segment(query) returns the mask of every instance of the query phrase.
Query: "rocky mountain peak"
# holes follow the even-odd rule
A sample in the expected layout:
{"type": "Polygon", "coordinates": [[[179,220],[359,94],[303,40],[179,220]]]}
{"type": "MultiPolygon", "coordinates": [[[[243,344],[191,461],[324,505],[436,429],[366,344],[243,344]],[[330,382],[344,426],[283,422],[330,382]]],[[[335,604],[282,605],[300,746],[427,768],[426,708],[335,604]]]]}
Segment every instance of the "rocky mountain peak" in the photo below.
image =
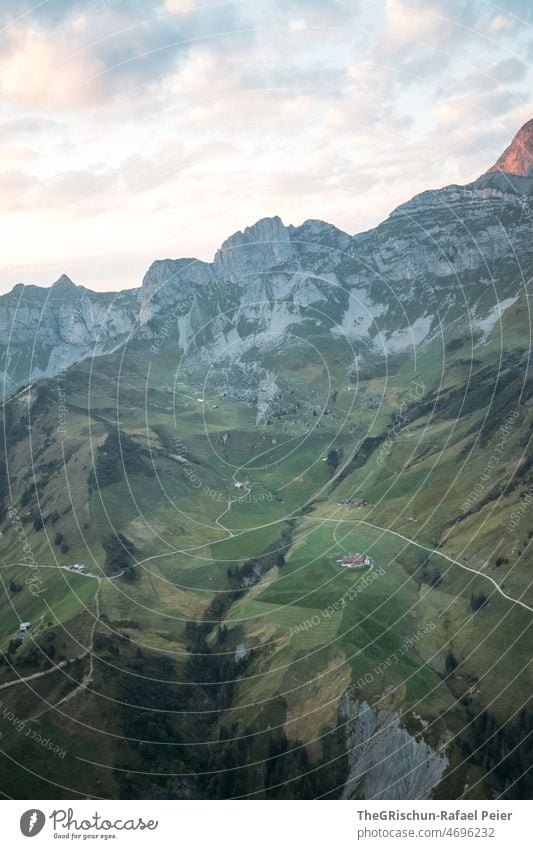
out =
{"type": "Polygon", "coordinates": [[[75,283],[65,274],[62,274],[59,279],[54,282],[53,287],[55,289],[76,289],[77,287],[75,283]]]}
{"type": "Polygon", "coordinates": [[[221,276],[230,276],[246,273],[251,269],[271,268],[278,265],[283,265],[294,260],[295,256],[295,250],[291,242],[289,231],[278,216],[262,218],[254,224],[234,234],[225,241],[217,252],[214,259],[214,267],[221,276]]]}
{"type": "Polygon", "coordinates": [[[299,324],[305,334],[312,328],[356,341],[365,356],[372,357],[384,349],[395,354],[432,339],[436,317],[444,313],[450,322],[462,322],[463,313],[456,304],[456,286],[482,280],[472,293],[468,308],[486,335],[501,313],[515,301],[522,282],[523,268],[532,263],[531,222],[523,210],[533,192],[533,121],[528,122],[490,172],[468,186],[455,185],[422,193],[396,209],[378,228],[352,236],[325,222],[310,218],[297,227],[285,225],[279,216],[264,218],[227,238],[211,263],[191,258],[157,260],[150,266],[140,289],[120,293],[93,293],[63,274],[50,289],[21,284],[0,298],[0,372],[6,393],[41,377],[50,377],[70,363],[114,349],[133,333],[154,350],[167,343],[184,351],[202,351],[206,357],[227,349],[234,359],[253,346],[266,350],[273,340],[288,339],[299,324]],[[27,354],[32,351],[37,327],[39,334],[39,358],[27,354]],[[485,277],[490,267],[490,291],[485,277]]]}
{"type": "Polygon", "coordinates": [[[224,250],[233,246],[242,244],[269,241],[274,238],[278,238],[284,240],[288,240],[288,232],[280,217],[276,215],[272,217],[264,217],[253,224],[247,227],[242,231],[238,231],[223,242],[220,250],[224,250]]]}
{"type": "Polygon", "coordinates": [[[492,167],[486,173],[502,172],[516,176],[529,177],[533,177],[533,119],[530,119],[527,123],[522,126],[510,144],[492,167]]]}

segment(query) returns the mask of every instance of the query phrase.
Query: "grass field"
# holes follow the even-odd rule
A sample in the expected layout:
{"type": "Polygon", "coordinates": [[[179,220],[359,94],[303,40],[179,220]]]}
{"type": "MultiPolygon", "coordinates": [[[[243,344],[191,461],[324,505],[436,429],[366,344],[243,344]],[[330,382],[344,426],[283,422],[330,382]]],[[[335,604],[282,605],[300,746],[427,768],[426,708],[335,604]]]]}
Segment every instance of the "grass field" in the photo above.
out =
{"type": "MultiPolygon", "coordinates": [[[[459,748],[475,745],[470,714],[486,711],[503,724],[531,694],[531,614],[505,598],[482,576],[489,575],[509,595],[532,605],[530,542],[533,520],[524,497],[532,483],[526,452],[533,414],[521,391],[518,365],[527,329],[522,311],[504,318],[508,344],[503,383],[493,391],[501,354],[496,333],[478,349],[473,363],[462,348],[443,358],[442,343],[429,347],[422,356],[400,358],[389,375],[347,379],[348,357],[335,342],[323,340],[332,394],[324,396],[319,367],[300,350],[266,360],[295,392],[289,413],[258,421],[254,405],[221,394],[222,378],[214,370],[206,387],[193,368],[176,375],[176,360],[164,351],[149,366],[137,351],[122,360],[115,354],[69,370],[66,435],[56,439],[53,391],[44,382],[32,401],[39,415],[26,436],[17,425],[9,457],[7,501],[18,520],[2,519],[0,647],[6,653],[20,621],[32,621],[31,639],[14,649],[0,669],[0,687],[16,673],[25,676],[46,669],[53,644],[56,659],[76,657],[93,641],[93,682],[58,711],[54,708],[88,672],[88,658],[72,666],[72,681],[54,672],[38,679],[29,694],[22,685],[6,690],[6,702],[27,722],[45,701],[52,705],[38,722],[43,732],[69,752],[65,765],[74,794],[119,794],[124,780],[113,768],[148,762],[168,774],[184,734],[212,741],[234,729],[251,732],[247,759],[265,756],[264,729],[306,747],[314,764],[325,757],[324,733],[336,733],[341,699],[350,687],[364,700],[399,712],[403,725],[435,747],[448,738],[450,763],[460,765],[447,786],[456,788],[484,774],[479,762],[462,763],[459,748]],[[21,539],[14,525],[43,576],[43,593],[37,598],[28,591],[21,539]],[[374,559],[373,570],[349,571],[336,562],[342,553],[364,551],[374,559]],[[518,410],[499,462],[486,473],[508,411],[518,410]],[[100,581],[58,568],[82,561],[100,581]],[[340,507],[337,502],[356,495],[367,500],[365,507],[340,507]],[[480,571],[470,574],[442,555],[480,571]],[[107,765],[105,769],[85,765],[78,757],[107,765]],[[158,742],[141,750],[138,739],[158,742]],[[143,690],[145,670],[155,671],[143,690]],[[463,510],[477,484],[477,498],[463,510]],[[250,493],[234,486],[248,480],[250,493]],[[313,415],[314,402],[325,411],[313,415]]],[[[34,797],[63,794],[50,780],[55,768],[33,741],[11,732],[1,741],[8,773],[16,750],[22,764],[12,778],[15,797],[28,785],[27,761],[35,762],[34,797]]],[[[179,763],[191,775],[220,764],[193,748],[179,763]]],[[[171,795],[200,792],[179,779],[156,790],[171,795]]],[[[23,403],[14,400],[13,422],[23,418],[23,403]]],[[[485,784],[474,798],[489,794],[485,784]]]]}

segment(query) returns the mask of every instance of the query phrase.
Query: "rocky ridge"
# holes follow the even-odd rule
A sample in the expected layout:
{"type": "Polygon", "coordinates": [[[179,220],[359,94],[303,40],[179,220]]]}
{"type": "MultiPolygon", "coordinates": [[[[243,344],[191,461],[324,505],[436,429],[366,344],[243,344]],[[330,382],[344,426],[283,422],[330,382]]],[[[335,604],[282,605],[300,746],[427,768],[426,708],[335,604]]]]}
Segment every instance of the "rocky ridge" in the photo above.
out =
{"type": "Polygon", "coordinates": [[[237,360],[247,351],[292,344],[316,331],[346,340],[358,356],[386,356],[424,344],[440,331],[441,325],[466,324],[486,335],[523,286],[533,258],[531,239],[533,182],[531,163],[533,155],[532,120],[521,129],[510,147],[487,174],[470,184],[423,192],[393,211],[389,218],[373,230],[352,236],[325,222],[310,219],[297,227],[284,225],[279,217],[266,218],[226,239],[210,264],[193,259],[163,260],[152,263],[140,288],[117,293],[97,293],[75,285],[64,275],[50,289],[18,285],[0,300],[0,351],[5,398],[19,387],[42,377],[51,377],[78,360],[108,352],[134,338],[141,345],[168,344],[185,353],[228,361],[237,360]]]}

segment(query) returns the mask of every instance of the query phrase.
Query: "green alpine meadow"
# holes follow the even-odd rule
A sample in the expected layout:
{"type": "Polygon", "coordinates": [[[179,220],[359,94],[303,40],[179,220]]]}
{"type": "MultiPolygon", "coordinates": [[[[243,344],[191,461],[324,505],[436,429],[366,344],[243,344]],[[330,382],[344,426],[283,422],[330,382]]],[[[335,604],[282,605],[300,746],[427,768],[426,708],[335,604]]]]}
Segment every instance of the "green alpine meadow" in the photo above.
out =
{"type": "Polygon", "coordinates": [[[268,217],[228,238],[211,262],[178,259],[153,262],[140,288],[102,294],[76,285],[64,274],[50,289],[18,285],[0,299],[4,398],[1,409],[0,540],[0,786],[13,799],[521,799],[531,794],[532,671],[533,387],[531,372],[533,121],[518,132],[503,161],[473,182],[420,193],[373,229],[353,236],[317,219],[295,227],[268,217]]]}

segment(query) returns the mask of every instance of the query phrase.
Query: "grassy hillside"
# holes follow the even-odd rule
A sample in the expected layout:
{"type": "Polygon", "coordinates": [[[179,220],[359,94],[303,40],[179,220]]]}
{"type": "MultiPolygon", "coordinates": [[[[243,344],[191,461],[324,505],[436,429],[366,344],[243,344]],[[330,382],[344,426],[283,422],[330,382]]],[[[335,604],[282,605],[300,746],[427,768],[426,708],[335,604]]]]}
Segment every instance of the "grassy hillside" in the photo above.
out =
{"type": "Polygon", "coordinates": [[[65,376],[66,410],[59,430],[57,383],[43,380],[4,405],[1,537],[0,694],[4,715],[0,782],[14,797],[88,797],[339,796],[347,776],[346,725],[339,708],[344,694],[395,713],[412,736],[446,752],[449,764],[433,795],[490,798],[512,784],[511,796],[527,793],[525,738],[531,725],[531,561],[533,471],[531,467],[532,385],[527,368],[528,317],[526,297],[508,309],[489,337],[476,343],[458,323],[443,340],[424,350],[354,368],[341,343],[315,337],[329,378],[298,347],[283,356],[270,352],[264,361],[282,386],[277,407],[259,421],[256,406],[223,393],[224,375],[197,362],[178,369],[170,345],[151,359],[136,349],[72,367],[65,376]],[[374,558],[372,570],[348,570],[337,562],[342,554],[362,551],[374,558]],[[66,755],[52,755],[25,730],[37,729],[66,755]],[[14,639],[20,620],[33,623],[24,642],[14,639]],[[338,503],[356,496],[368,504],[351,508],[338,503]],[[69,570],[74,563],[86,564],[84,576],[69,570]],[[7,687],[17,676],[31,680],[7,687]]]}

